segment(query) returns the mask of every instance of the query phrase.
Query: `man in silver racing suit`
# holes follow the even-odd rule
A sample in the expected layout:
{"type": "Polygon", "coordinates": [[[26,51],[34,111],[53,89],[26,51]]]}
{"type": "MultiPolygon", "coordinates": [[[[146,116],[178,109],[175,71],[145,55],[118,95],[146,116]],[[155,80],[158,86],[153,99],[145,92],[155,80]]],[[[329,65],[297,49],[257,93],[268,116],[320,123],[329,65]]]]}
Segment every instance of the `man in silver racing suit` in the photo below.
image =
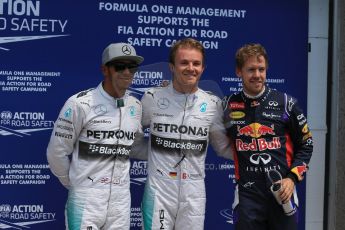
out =
{"type": "Polygon", "coordinates": [[[205,175],[205,160],[209,140],[215,151],[220,155],[230,158],[230,146],[222,120],[223,115],[221,102],[219,98],[198,88],[197,84],[204,69],[204,48],[198,41],[191,39],[184,39],[179,41],[171,48],[170,57],[170,68],[173,74],[173,83],[166,87],[152,89],[147,91],[142,98],[143,112],[142,126],[150,126],[150,138],[148,158],[148,178],[146,184],[142,206],[144,225],[144,229],[173,229],[177,230],[194,229],[203,230],[204,224],[206,199],[204,179],[205,175]]]}
{"type": "Polygon", "coordinates": [[[142,135],[141,120],[142,111],[141,103],[135,98],[125,93],[131,83],[138,66],[143,60],[142,56],[137,56],[135,50],[131,45],[123,43],[112,43],[103,51],[102,60],[102,72],[105,80],[99,84],[97,88],[90,89],[71,96],[66,102],[61,111],[55,124],[47,150],[47,158],[52,172],[69,191],[66,207],[66,229],[86,229],[129,229],[130,223],[130,206],[131,200],[130,191],[129,169],[130,165],[129,158],[132,144],[137,134],[142,135]]]}

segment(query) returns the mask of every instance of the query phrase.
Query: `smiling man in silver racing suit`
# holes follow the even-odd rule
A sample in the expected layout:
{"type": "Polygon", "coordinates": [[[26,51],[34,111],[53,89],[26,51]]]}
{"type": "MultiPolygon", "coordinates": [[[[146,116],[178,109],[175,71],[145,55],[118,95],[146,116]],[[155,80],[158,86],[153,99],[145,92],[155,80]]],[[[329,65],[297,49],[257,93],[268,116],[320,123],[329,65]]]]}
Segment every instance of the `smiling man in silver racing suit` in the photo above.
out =
{"type": "Polygon", "coordinates": [[[125,93],[130,84],[139,65],[143,60],[142,56],[137,56],[135,50],[131,45],[123,43],[112,43],[103,51],[102,60],[102,72],[105,80],[99,84],[97,88],[87,90],[74,95],[68,99],[63,107],[55,124],[47,150],[47,157],[52,172],[69,191],[66,207],[66,228],[74,230],[120,229],[125,230],[130,229],[130,202],[129,157],[134,139],[138,135],[142,135],[141,120],[142,111],[140,102],[135,98],[125,93]]]}
{"type": "Polygon", "coordinates": [[[201,43],[193,39],[184,39],[179,41],[171,48],[169,65],[173,75],[173,83],[166,87],[152,89],[146,92],[142,99],[143,111],[143,126],[150,126],[150,140],[148,158],[148,178],[146,183],[142,207],[145,230],[155,229],[186,230],[202,230],[204,225],[206,199],[204,179],[205,175],[205,159],[209,140],[215,151],[224,157],[231,158],[230,146],[223,123],[222,115],[223,115],[221,102],[219,98],[198,88],[198,82],[204,69],[204,49],[201,43]]]}

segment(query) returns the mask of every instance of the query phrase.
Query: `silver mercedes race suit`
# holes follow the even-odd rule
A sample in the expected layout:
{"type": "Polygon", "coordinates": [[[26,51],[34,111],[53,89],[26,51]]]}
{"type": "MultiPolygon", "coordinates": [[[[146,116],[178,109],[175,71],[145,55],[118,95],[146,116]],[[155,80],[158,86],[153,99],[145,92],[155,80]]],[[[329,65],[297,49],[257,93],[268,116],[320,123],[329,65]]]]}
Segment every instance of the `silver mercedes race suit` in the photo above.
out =
{"type": "Polygon", "coordinates": [[[167,87],[150,89],[144,95],[142,99],[143,113],[142,126],[150,126],[150,137],[148,157],[148,178],[146,183],[142,207],[144,224],[144,229],[191,229],[203,229],[204,224],[206,199],[204,179],[205,175],[205,159],[209,140],[215,151],[220,155],[227,158],[231,158],[230,146],[223,124],[221,102],[219,98],[200,89],[191,94],[179,94],[171,85],[167,87]]]}
{"type": "Polygon", "coordinates": [[[47,150],[47,158],[52,172],[69,191],[66,207],[66,229],[129,229],[130,223],[130,187],[129,171],[130,165],[129,156],[132,144],[136,135],[143,135],[141,125],[141,103],[135,98],[126,94],[123,98],[124,104],[120,103],[115,99],[105,92],[101,84],[96,88],[81,92],[69,98],[63,107],[55,124],[47,150]]]}

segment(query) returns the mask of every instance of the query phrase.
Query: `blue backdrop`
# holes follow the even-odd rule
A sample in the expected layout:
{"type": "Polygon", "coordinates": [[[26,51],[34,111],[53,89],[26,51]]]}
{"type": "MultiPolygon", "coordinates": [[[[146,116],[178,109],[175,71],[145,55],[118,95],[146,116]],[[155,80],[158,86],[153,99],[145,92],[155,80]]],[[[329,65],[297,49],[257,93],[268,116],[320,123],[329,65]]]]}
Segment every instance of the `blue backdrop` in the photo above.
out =
{"type": "MultiPolygon", "coordinates": [[[[235,74],[234,55],[237,49],[245,43],[253,42],[260,43],[266,47],[270,60],[270,65],[267,76],[270,86],[287,92],[298,98],[305,111],[307,100],[308,0],[275,1],[247,0],[242,1],[226,0],[168,0],[162,1],[144,0],[101,1],[61,0],[44,1],[34,0],[0,1],[0,144],[1,148],[0,179],[0,229],[23,229],[29,227],[35,229],[64,229],[64,208],[67,191],[50,172],[46,159],[46,149],[54,122],[62,105],[69,96],[82,90],[96,86],[103,78],[100,70],[102,50],[111,42],[128,42],[135,46],[139,54],[145,57],[144,66],[135,76],[131,91],[140,98],[144,89],[161,84],[162,79],[170,79],[167,63],[169,47],[173,41],[183,37],[193,37],[201,41],[207,49],[206,67],[201,84],[202,88],[215,91],[220,96],[236,92],[241,89],[241,84],[235,74]]],[[[233,199],[234,175],[232,162],[216,157],[211,148],[207,156],[206,173],[207,203],[205,229],[233,229],[231,207],[233,199]]],[[[146,161],[132,161],[131,174],[132,207],[131,218],[131,229],[140,229],[140,206],[146,175],[146,161]]],[[[301,204],[300,229],[304,229],[305,182],[299,185],[299,195],[301,204]]]]}

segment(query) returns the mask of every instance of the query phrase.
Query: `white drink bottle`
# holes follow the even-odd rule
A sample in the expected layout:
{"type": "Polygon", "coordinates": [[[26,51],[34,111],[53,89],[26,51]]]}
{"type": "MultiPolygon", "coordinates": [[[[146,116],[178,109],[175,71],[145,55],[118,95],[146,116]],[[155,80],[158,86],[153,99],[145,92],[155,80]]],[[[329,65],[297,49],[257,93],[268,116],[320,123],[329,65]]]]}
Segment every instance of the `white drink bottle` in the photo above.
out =
{"type": "Polygon", "coordinates": [[[282,201],[280,197],[281,185],[282,177],[279,171],[273,169],[268,172],[268,177],[272,183],[270,189],[274,196],[276,200],[282,207],[286,215],[289,216],[293,215],[297,210],[296,206],[294,204],[291,200],[291,198],[288,202],[284,203],[282,201]],[[274,175],[275,179],[272,178],[274,175]],[[271,174],[274,173],[273,175],[271,174]]]}

